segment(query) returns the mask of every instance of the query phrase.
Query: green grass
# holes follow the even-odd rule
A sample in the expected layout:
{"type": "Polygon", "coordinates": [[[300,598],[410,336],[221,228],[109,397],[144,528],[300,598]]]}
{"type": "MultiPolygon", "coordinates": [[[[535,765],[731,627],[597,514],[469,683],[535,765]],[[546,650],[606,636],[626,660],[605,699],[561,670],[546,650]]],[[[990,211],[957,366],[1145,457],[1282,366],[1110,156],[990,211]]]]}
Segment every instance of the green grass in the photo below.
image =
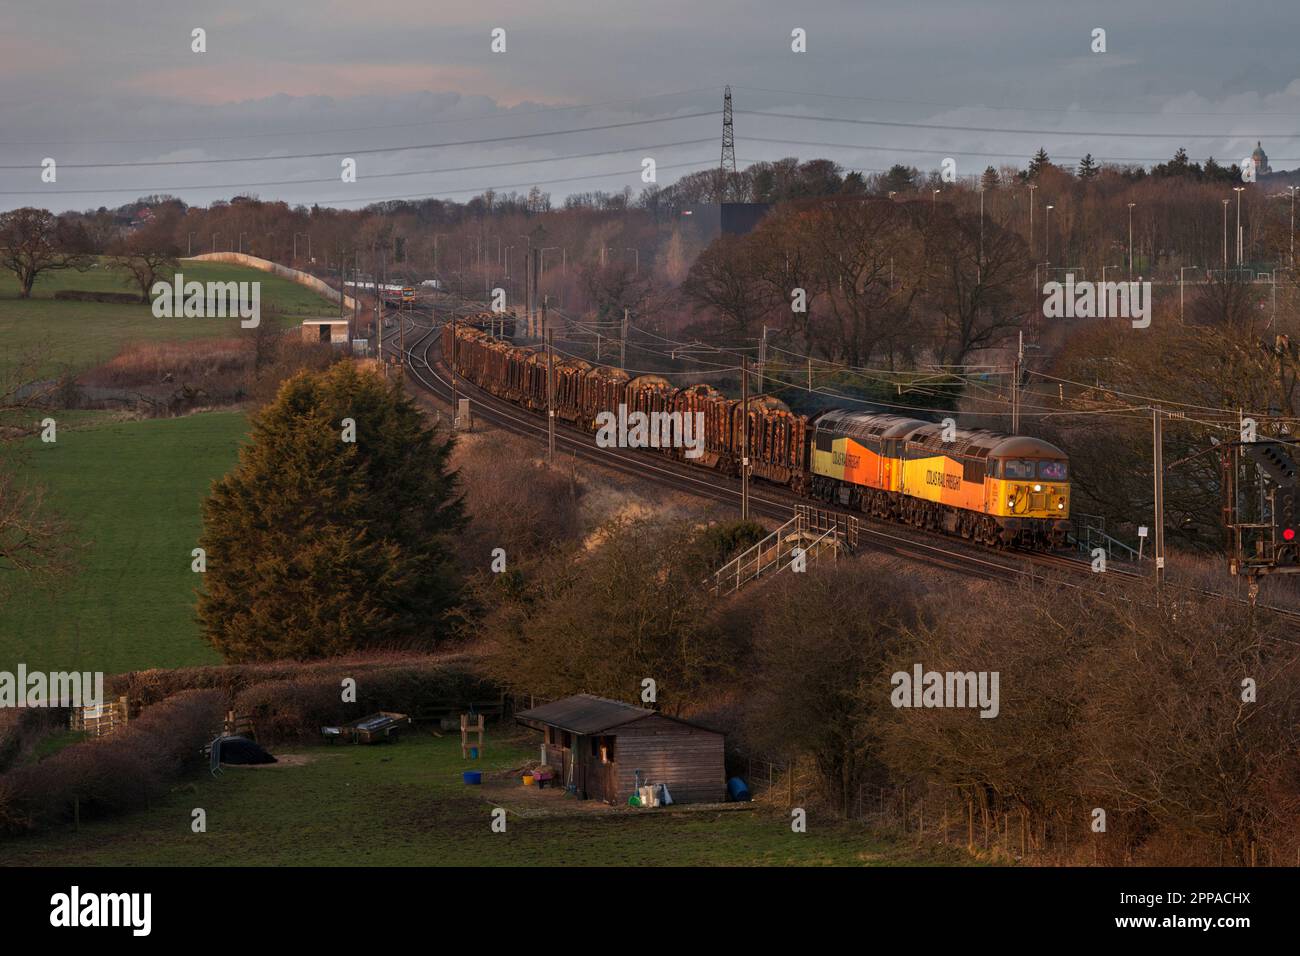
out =
{"type": "Polygon", "coordinates": [[[31,754],[29,762],[34,763],[54,755],[67,747],[88,739],[89,735],[84,731],[76,731],[69,729],[64,729],[50,734],[40,739],[36,744],[31,754]]]}
{"type": "Polygon", "coordinates": [[[54,413],[59,426],[57,443],[26,442],[23,468],[49,487],[49,503],[74,525],[74,539],[85,544],[80,570],[44,593],[20,588],[0,609],[0,669],[10,670],[19,662],[45,670],[91,669],[113,673],[138,668],[216,663],[220,656],[202,641],[192,614],[197,575],[190,570],[191,553],[201,529],[200,504],[212,481],[231,469],[247,426],[243,415],[236,412],[214,412],[173,419],[115,422],[105,413],[54,413]]]}
{"type": "MultiPolygon", "coordinates": [[[[0,338],[6,345],[0,356],[0,372],[29,352],[39,352],[41,374],[52,375],[82,370],[111,358],[127,343],[138,340],[171,341],[250,334],[240,327],[238,318],[154,318],[149,305],[116,304],[54,300],[53,293],[63,290],[131,292],[121,281],[121,275],[101,266],[83,273],[69,269],[40,276],[29,300],[18,299],[18,285],[12,273],[0,274],[0,338]]],[[[339,307],[310,290],[279,276],[232,264],[183,261],[179,269],[187,281],[261,281],[262,321],[292,326],[308,315],[335,315],[339,307]],[[284,316],[269,316],[271,309],[292,313],[284,316]]]]}
{"type": "MultiPolygon", "coordinates": [[[[863,827],[810,815],[807,833],[793,834],[785,809],[711,811],[683,813],[610,811],[555,818],[508,816],[506,833],[491,832],[492,806],[479,788],[463,785],[460,774],[466,767],[487,770],[515,767],[534,754],[534,743],[508,743],[489,735],[483,761],[463,762],[456,734],[438,740],[419,730],[395,745],[313,747],[303,751],[314,759],[303,765],[251,769],[229,768],[216,780],[204,773],[145,812],[83,824],[79,834],[68,828],[0,844],[0,858],[10,865],[344,866],[531,865],[913,865],[963,862],[960,855],[887,842],[863,827]],[[207,833],[191,833],[191,809],[206,810],[207,833]]],[[[571,798],[555,795],[561,808],[571,798]]]]}

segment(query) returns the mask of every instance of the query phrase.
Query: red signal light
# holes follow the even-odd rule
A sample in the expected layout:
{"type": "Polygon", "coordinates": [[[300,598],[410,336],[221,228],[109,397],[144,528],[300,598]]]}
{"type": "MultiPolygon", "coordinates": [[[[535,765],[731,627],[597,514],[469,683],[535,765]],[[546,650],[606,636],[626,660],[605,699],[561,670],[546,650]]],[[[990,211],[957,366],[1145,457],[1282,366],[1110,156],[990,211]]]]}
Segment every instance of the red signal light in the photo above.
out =
{"type": "Polygon", "coordinates": [[[1294,528],[1287,528],[1282,531],[1282,538],[1288,542],[1295,540],[1296,536],[1296,532],[1294,528]]]}

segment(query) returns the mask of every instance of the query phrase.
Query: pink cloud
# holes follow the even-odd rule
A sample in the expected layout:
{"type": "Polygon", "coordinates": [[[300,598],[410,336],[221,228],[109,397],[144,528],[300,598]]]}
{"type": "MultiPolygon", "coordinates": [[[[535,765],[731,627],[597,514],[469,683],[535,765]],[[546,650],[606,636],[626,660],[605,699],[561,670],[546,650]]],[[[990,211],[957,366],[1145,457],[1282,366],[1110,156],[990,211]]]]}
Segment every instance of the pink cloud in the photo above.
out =
{"type": "Polygon", "coordinates": [[[535,91],[516,89],[490,70],[474,67],[435,66],[425,62],[411,63],[377,63],[269,64],[262,67],[233,70],[228,66],[200,66],[140,72],[118,85],[125,90],[153,94],[162,90],[175,99],[211,105],[257,99],[279,94],[294,96],[340,96],[448,90],[492,96],[504,105],[528,99],[538,101],[535,91]]]}

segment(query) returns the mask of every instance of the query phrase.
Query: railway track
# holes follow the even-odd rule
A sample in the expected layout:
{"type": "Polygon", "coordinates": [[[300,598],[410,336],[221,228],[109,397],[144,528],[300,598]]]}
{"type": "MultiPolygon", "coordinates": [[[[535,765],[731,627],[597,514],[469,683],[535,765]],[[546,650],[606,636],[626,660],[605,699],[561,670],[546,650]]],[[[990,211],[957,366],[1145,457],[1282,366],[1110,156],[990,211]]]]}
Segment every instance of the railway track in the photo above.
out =
{"type": "MultiPolygon", "coordinates": [[[[564,453],[632,477],[651,480],[657,485],[740,509],[741,493],[738,480],[678,464],[652,452],[597,447],[591,434],[557,422],[556,431],[556,453],[564,453]]],[[[974,576],[1003,581],[1018,576],[1043,577],[1036,569],[1016,563],[1022,556],[1000,560],[992,556],[968,553],[943,544],[920,540],[892,528],[882,528],[868,521],[860,514],[833,507],[824,510],[853,515],[860,521],[860,534],[877,550],[974,576]]],[[[452,395],[451,375],[440,364],[439,326],[407,326],[407,370],[419,386],[442,401],[450,402],[452,395]]],[[[476,417],[496,427],[526,437],[545,440],[548,431],[544,420],[463,380],[457,380],[458,395],[473,399],[476,417]]],[[[794,515],[795,505],[807,503],[795,496],[768,489],[756,492],[752,484],[749,495],[750,513],[782,523],[794,515]]]]}
{"type": "MultiPolygon", "coordinates": [[[[989,553],[922,530],[876,522],[860,513],[819,503],[821,510],[853,516],[859,523],[859,536],[875,550],[970,576],[990,580],[1050,580],[1066,587],[1079,587],[1077,576],[1093,574],[1090,561],[1055,553],[1009,551],[989,553]]],[[[593,434],[556,422],[556,451],[682,493],[718,502],[739,510],[742,495],[737,479],[672,462],[653,452],[596,447],[593,434]]],[[[417,385],[441,401],[451,403],[453,388],[450,374],[441,363],[439,324],[423,325],[407,320],[406,368],[417,385]]],[[[495,427],[527,438],[547,440],[546,421],[459,378],[455,387],[460,397],[473,399],[476,417],[495,427]]],[[[752,482],[749,495],[750,513],[782,523],[793,516],[796,505],[808,503],[789,492],[765,488],[756,493],[752,482]]],[[[1166,584],[1171,589],[1224,599],[1249,607],[1245,599],[1189,585],[1166,584]]],[[[1255,607],[1300,622],[1300,611],[1265,604],[1255,607]]],[[[1145,576],[1130,569],[1112,567],[1106,572],[1136,582],[1145,576]]],[[[390,353],[397,353],[396,343],[387,343],[390,353]]],[[[476,306],[458,311],[480,311],[476,306]]]]}

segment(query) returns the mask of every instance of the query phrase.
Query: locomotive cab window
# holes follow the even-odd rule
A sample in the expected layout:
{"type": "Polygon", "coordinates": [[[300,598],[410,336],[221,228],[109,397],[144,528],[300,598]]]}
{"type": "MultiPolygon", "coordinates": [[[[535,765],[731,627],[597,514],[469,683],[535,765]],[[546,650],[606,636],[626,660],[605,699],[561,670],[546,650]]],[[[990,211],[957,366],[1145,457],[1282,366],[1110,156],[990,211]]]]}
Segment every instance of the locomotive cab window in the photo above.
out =
{"type": "Polygon", "coordinates": [[[1065,481],[1068,475],[1068,467],[1066,461],[1053,461],[1045,460],[1039,462],[1039,477],[1045,480],[1054,481],[1065,481]]]}
{"type": "Polygon", "coordinates": [[[1032,460],[1020,459],[1006,459],[1003,463],[1003,478],[1017,480],[1025,480],[1032,479],[1035,474],[1035,464],[1032,460]]]}

